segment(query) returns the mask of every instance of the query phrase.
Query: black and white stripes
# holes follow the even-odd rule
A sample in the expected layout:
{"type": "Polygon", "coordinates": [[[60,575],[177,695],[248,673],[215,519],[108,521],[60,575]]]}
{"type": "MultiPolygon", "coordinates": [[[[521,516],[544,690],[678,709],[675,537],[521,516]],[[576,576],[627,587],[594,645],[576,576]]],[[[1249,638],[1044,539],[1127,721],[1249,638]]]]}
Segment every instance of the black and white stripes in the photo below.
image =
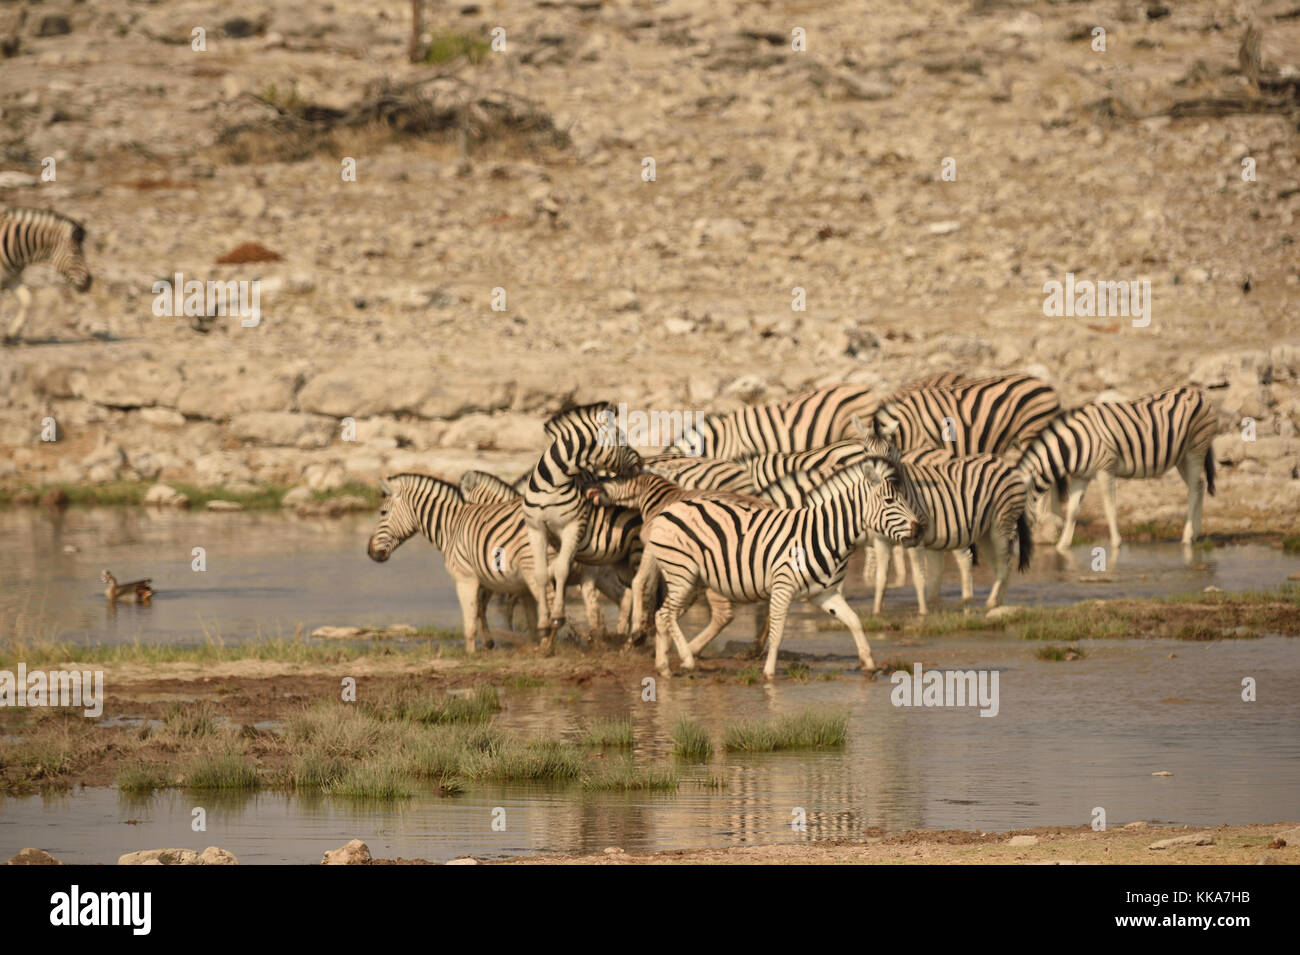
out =
{"type": "Polygon", "coordinates": [[[12,289],[19,301],[19,312],[6,331],[5,343],[15,341],[20,333],[32,300],[31,292],[20,282],[23,270],[31,264],[48,263],[78,291],[83,292],[89,289],[92,279],[82,248],[85,235],[84,227],[78,222],[53,211],[16,208],[0,209],[0,289],[12,289]]]}

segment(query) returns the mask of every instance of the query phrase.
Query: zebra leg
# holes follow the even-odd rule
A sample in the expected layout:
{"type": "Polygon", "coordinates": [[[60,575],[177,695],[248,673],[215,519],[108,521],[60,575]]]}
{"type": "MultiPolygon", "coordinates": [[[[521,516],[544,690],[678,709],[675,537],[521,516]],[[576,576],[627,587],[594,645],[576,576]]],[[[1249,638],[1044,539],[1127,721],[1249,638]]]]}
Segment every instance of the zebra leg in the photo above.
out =
{"type": "Polygon", "coordinates": [[[775,678],[777,660],[785,622],[792,596],[788,588],[780,587],[773,590],[769,601],[768,622],[769,632],[767,656],[763,674],[768,681],[775,678]]]}
{"type": "Polygon", "coordinates": [[[893,548],[892,561],[893,559],[896,569],[892,586],[897,587],[904,587],[907,582],[907,572],[905,555],[906,549],[902,544],[896,544],[893,548]]]}
{"type": "MultiPolygon", "coordinates": [[[[911,564],[914,585],[917,596],[919,616],[928,614],[927,599],[927,584],[926,561],[924,556],[926,552],[919,548],[911,548],[906,551],[911,564]]],[[[878,600],[881,591],[877,590],[878,600]]]]}
{"type": "Polygon", "coordinates": [[[994,572],[994,583],[986,603],[987,608],[991,608],[1001,605],[1004,599],[1006,584],[1010,574],[1011,564],[1011,537],[995,531],[984,538],[979,546],[991,550],[994,572]]]}
{"type": "Polygon", "coordinates": [[[927,605],[932,608],[939,604],[940,587],[944,565],[944,552],[925,550],[922,557],[925,562],[926,568],[926,585],[927,605]]]}
{"type": "Polygon", "coordinates": [[[13,287],[14,294],[18,298],[19,306],[17,316],[11,324],[5,336],[5,343],[11,343],[16,342],[25,320],[26,314],[33,300],[32,292],[24,285],[18,284],[13,287]]]}
{"type": "Polygon", "coordinates": [[[1111,547],[1110,562],[1112,566],[1117,562],[1121,543],[1121,539],[1118,527],[1116,493],[1117,479],[1113,473],[1106,471],[1099,471],[1097,477],[1102,495],[1103,507],[1109,530],[1111,547]]]}
{"type": "MultiPolygon", "coordinates": [[[[544,528],[528,525],[526,529],[532,562],[531,573],[528,577],[534,599],[538,601],[539,611],[547,606],[547,590],[549,575],[547,534],[544,528]]],[[[540,643],[544,652],[549,652],[551,644],[558,626],[548,626],[547,632],[540,643]]],[[[562,608],[564,595],[562,591],[557,595],[562,608]]]]}
{"type": "Polygon", "coordinates": [[[658,574],[657,564],[653,557],[647,553],[643,553],[630,589],[631,599],[631,624],[623,650],[628,652],[643,639],[647,624],[646,606],[650,588],[655,584],[658,574]]]}
{"type": "Polygon", "coordinates": [[[848,627],[853,637],[864,673],[870,673],[876,669],[869,645],[859,617],[848,604],[839,589],[825,595],[817,601],[818,605],[829,614],[845,623],[848,627]]]}
{"type": "Polygon", "coordinates": [[[1067,552],[1072,544],[1077,518],[1079,512],[1081,501],[1088,485],[1088,479],[1073,477],[1069,478],[1069,488],[1064,525],[1056,547],[1057,551],[1067,552]]]}
{"type": "MultiPolygon", "coordinates": [[[[596,575],[594,568],[585,568],[580,579],[580,589],[585,609],[591,639],[604,632],[604,619],[596,575]]],[[[591,643],[589,638],[586,643],[591,643]]]]}
{"type": "Polygon", "coordinates": [[[689,644],[690,651],[696,655],[715,638],[734,618],[734,611],[731,601],[724,596],[712,590],[707,590],[705,595],[711,610],[711,619],[709,625],[696,637],[689,644]]]}
{"type": "Polygon", "coordinates": [[[538,627],[538,606],[537,602],[530,593],[525,593],[518,596],[520,601],[524,607],[526,626],[531,637],[535,642],[539,637],[538,627]]]}
{"type": "Polygon", "coordinates": [[[761,658],[765,655],[770,629],[770,621],[766,606],[760,604],[758,612],[762,614],[761,621],[761,626],[756,634],[753,648],[749,652],[748,656],[752,658],[761,658]]]}
{"type": "Polygon", "coordinates": [[[1187,547],[1202,535],[1202,512],[1206,483],[1204,475],[1205,452],[1199,454],[1193,453],[1186,455],[1179,466],[1179,471],[1188,489],[1188,515],[1183,531],[1182,542],[1187,547]]]}
{"type": "Polygon", "coordinates": [[[875,572],[873,613],[878,616],[882,610],[890,557],[890,544],[882,537],[874,534],[871,539],[871,544],[875,558],[875,572]]]}
{"type": "Polygon", "coordinates": [[[695,586],[678,583],[675,587],[670,583],[669,594],[663,605],[656,614],[655,659],[656,670],[663,676],[672,676],[668,656],[668,647],[670,639],[677,648],[684,668],[694,668],[694,659],[689,646],[679,626],[678,619],[693,602],[696,595],[695,586]]]}
{"type": "Polygon", "coordinates": [[[480,601],[480,585],[477,578],[457,579],[455,585],[459,602],[461,606],[465,633],[465,647],[467,653],[472,654],[476,651],[476,639],[478,628],[480,601]]]}
{"type": "Polygon", "coordinates": [[[961,581],[962,602],[966,603],[974,600],[973,589],[973,575],[971,553],[969,547],[952,551],[953,561],[957,566],[961,581]]]}

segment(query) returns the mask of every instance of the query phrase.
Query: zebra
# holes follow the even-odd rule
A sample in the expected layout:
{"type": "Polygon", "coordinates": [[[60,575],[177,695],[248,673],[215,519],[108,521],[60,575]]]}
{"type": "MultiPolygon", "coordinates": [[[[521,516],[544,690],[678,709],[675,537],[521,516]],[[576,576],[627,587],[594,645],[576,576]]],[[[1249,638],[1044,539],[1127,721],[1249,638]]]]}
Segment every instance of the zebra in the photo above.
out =
{"type": "MultiPolygon", "coordinates": [[[[855,415],[866,419],[873,413],[879,401],[868,386],[860,384],[841,384],[806,392],[784,401],[709,415],[681,435],[671,448],[671,454],[734,459],[775,452],[805,451],[851,437],[851,420],[855,415]]],[[[943,373],[909,384],[906,388],[950,384],[963,379],[959,373],[943,373]]]]}
{"type": "MultiPolygon", "coordinates": [[[[975,546],[992,555],[995,582],[985,605],[990,608],[1002,604],[1010,571],[1010,554],[1018,543],[1020,572],[1028,569],[1032,553],[1032,536],[1026,511],[1027,489],[1021,472],[994,454],[981,454],[932,459],[927,463],[901,463],[903,492],[911,506],[927,515],[923,533],[908,550],[918,602],[918,612],[923,616],[937,599],[944,551],[970,551],[975,546]]],[[[890,544],[884,535],[874,534],[873,539],[876,578],[873,611],[881,613],[889,558],[890,544]]],[[[963,580],[963,597],[969,585],[963,580]]]]}
{"type": "Polygon", "coordinates": [[[1117,556],[1121,541],[1117,523],[1116,486],[1117,478],[1157,478],[1176,466],[1188,489],[1188,511],[1181,542],[1187,549],[1201,533],[1204,492],[1215,493],[1215,462],[1212,444],[1218,430],[1217,415],[1204,393],[1196,387],[1182,386],[1128,401],[1090,403],[1059,414],[1026,446],[1017,467],[1036,496],[1055,488],[1051,501],[1058,514],[1060,503],[1065,503],[1065,522],[1056,549],[1065,553],[1071,547],[1079,507],[1089,482],[1096,476],[1101,485],[1112,554],[1117,556]]]}
{"type": "Polygon", "coordinates": [[[714,458],[687,457],[677,454],[662,454],[644,459],[643,466],[646,471],[668,479],[681,487],[688,489],[728,491],[745,494],[752,494],[757,492],[748,471],[737,462],[714,458]]]}
{"type": "MultiPolygon", "coordinates": [[[[787,508],[804,506],[812,493],[825,482],[828,473],[821,471],[795,470],[764,486],[757,496],[778,506],[787,508]]],[[[857,443],[864,456],[890,457],[898,464],[936,463],[950,458],[947,452],[936,449],[923,449],[899,454],[896,448],[881,439],[871,436],[857,443]]],[[[973,599],[973,549],[957,549],[951,552],[960,574],[963,603],[973,599]]],[[[875,587],[877,576],[880,571],[880,557],[871,540],[864,543],[865,560],[863,570],[863,582],[869,589],[875,587]]],[[[905,566],[906,550],[902,545],[895,545],[892,562],[899,566],[905,566]]],[[[886,572],[891,561],[887,550],[884,566],[886,572]]],[[[905,574],[896,584],[900,585],[906,582],[905,574]]],[[[920,502],[911,502],[918,507],[920,502]]]]}
{"type": "Polygon", "coordinates": [[[548,541],[553,538],[560,544],[549,574],[556,585],[550,610],[550,625],[542,647],[547,652],[565,619],[564,591],[574,560],[594,564],[614,564],[628,559],[634,543],[639,544],[640,514],[626,509],[608,522],[593,521],[597,509],[585,495],[582,482],[585,474],[605,470],[618,474],[640,470],[641,456],[628,445],[616,426],[616,411],[611,403],[598,403],[578,407],[555,415],[544,426],[551,443],[531,473],[523,495],[523,512],[533,556],[534,590],[545,590],[548,574],[546,557],[548,541]]]}
{"type": "Polygon", "coordinates": [[[1017,442],[1023,448],[1061,408],[1058,394],[1045,382],[1023,374],[975,379],[963,379],[947,384],[926,384],[896,393],[881,401],[871,418],[875,435],[892,438],[902,451],[931,447],[943,449],[954,455],[987,453],[1001,454],[1017,442]]]}
{"type": "Polygon", "coordinates": [[[17,341],[33,298],[31,291],[20,281],[26,266],[47,262],[78,292],[87,292],[93,281],[83,250],[86,229],[80,222],[50,210],[6,208],[0,211],[0,289],[12,289],[19,302],[18,314],[6,331],[4,343],[9,344],[17,341]]]}
{"type": "MultiPolygon", "coordinates": [[[[641,531],[643,542],[648,524],[670,504],[689,499],[700,499],[766,506],[755,497],[736,493],[683,488],[672,481],[657,474],[643,472],[636,475],[607,479],[599,482],[598,497],[599,503],[620,505],[637,509],[643,520],[641,531]]],[[[637,641],[646,623],[645,602],[650,588],[655,582],[654,565],[642,559],[631,585],[632,596],[630,634],[625,649],[630,649],[637,641]]],[[[710,624],[691,644],[693,652],[706,645],[732,621],[734,614],[731,600],[709,589],[706,594],[711,614],[710,624]]]]}
{"type": "MultiPolygon", "coordinates": [[[[586,564],[577,564],[575,574],[586,610],[586,619],[593,633],[604,633],[604,617],[597,594],[604,594],[620,607],[619,633],[627,632],[632,614],[632,599],[627,588],[632,579],[633,567],[641,557],[641,546],[628,547],[628,557],[613,567],[596,567],[586,564]]],[[[467,470],[460,478],[460,494],[471,504],[490,504],[523,498],[523,492],[515,490],[515,485],[483,470],[467,470]]],[[[629,533],[627,526],[635,520],[625,508],[597,507],[593,513],[593,529],[590,536],[599,541],[622,541],[629,533]]],[[[503,616],[513,623],[517,595],[504,595],[503,616]]]]}
{"type": "Polygon", "coordinates": [[[518,499],[488,504],[466,503],[457,486],[429,475],[402,472],[381,481],[382,500],[378,522],[367,544],[367,555],[377,562],[385,562],[402,542],[420,531],[443,553],[447,569],[454,582],[464,621],[466,651],[475,653],[477,633],[482,620],[480,590],[522,596],[531,636],[538,637],[537,607],[547,605],[544,579],[539,587],[524,521],[522,502],[518,499]]]}
{"type": "Polygon", "coordinates": [[[769,640],[764,676],[772,680],[789,605],[796,596],[810,599],[849,626],[865,673],[876,668],[860,621],[840,591],[850,553],[873,530],[905,544],[916,540],[922,535],[922,521],[907,505],[888,462],[865,461],[835,473],[812,495],[806,507],[785,510],[746,502],[687,499],[670,504],[648,524],[643,562],[650,562],[666,581],[667,597],[656,615],[656,669],[665,676],[670,674],[667,652],[670,636],[686,669],[694,668],[694,655],[677,622],[702,586],[740,602],[768,601],[769,640]]]}

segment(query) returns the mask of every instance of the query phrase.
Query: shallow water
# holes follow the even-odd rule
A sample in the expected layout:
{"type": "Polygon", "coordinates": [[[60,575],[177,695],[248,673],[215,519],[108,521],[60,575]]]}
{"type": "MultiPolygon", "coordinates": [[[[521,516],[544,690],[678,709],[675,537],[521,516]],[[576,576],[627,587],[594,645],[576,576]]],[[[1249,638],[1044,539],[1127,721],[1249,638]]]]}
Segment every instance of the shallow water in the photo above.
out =
{"type": "MultiPolygon", "coordinates": [[[[460,628],[461,619],[452,584],[435,549],[421,537],[407,541],[386,564],[375,564],[364,553],[374,517],[362,513],[338,519],[304,519],[280,513],[195,514],[137,509],[70,509],[56,516],[29,507],[0,510],[0,635],[82,642],[197,642],[209,635],[234,640],[257,634],[291,636],[298,626],[410,624],[460,628]],[[158,593],[150,607],[107,606],[98,575],[107,567],[122,581],[150,576],[158,593]],[[206,571],[191,570],[194,547],[206,550],[206,571]]],[[[1011,576],[1008,603],[1059,604],[1098,597],[1147,597],[1198,590],[1211,585],[1230,591],[1275,587],[1300,568],[1300,557],[1261,544],[1199,549],[1193,567],[1185,564],[1178,544],[1125,545],[1120,563],[1107,574],[1092,573],[1090,546],[1078,546],[1068,559],[1041,545],[1029,573],[1011,576]]],[[[851,565],[845,593],[857,606],[870,605],[858,555],[851,565]]],[[[829,618],[803,603],[797,605],[788,640],[829,618]]],[[[885,609],[912,609],[915,597],[910,588],[888,590],[885,609]]],[[[956,571],[947,561],[942,594],[951,607],[959,594],[956,571]]],[[[990,583],[989,569],[976,568],[976,595],[983,599],[990,583]]],[[[727,635],[753,635],[744,611],[727,635]]],[[[582,616],[575,599],[569,613],[573,620],[582,616]]]]}
{"type": "Polygon", "coordinates": [[[706,766],[682,765],[683,784],[677,794],[588,794],[576,786],[471,786],[463,796],[384,803],[265,794],[231,797],[169,791],[147,799],[121,796],[111,788],[0,801],[0,857],[36,845],[67,861],[112,862],[122,853],[144,847],[221,845],[246,862],[316,862],[324,851],[360,837],[376,856],[444,860],[467,854],[488,857],[620,847],[650,849],[792,842],[861,836],[868,827],[1005,830],[1040,825],[1084,825],[1100,805],[1111,827],[1138,819],[1198,826],[1300,819],[1300,658],[1290,637],[1188,644],[1169,641],[1085,642],[1086,658],[1068,664],[1038,661],[1020,640],[983,638],[879,643],[879,651],[949,667],[997,668],[1000,714],[986,719],[975,709],[894,707],[888,681],[869,682],[847,671],[849,659],[815,664],[811,682],[748,686],[683,679],[660,681],[658,702],[640,702],[639,686],[551,687],[506,692],[499,723],[512,731],[576,736],[584,718],[623,714],[634,720],[638,761],[671,760],[669,736],[674,720],[687,713],[710,728],[716,744],[727,721],[826,705],[850,710],[849,741],[843,749],[751,755],[719,754],[706,766]],[[1239,683],[1246,674],[1259,680],[1259,701],[1242,703],[1239,683]],[[209,811],[206,833],[190,832],[191,810],[198,805],[209,811]],[[717,792],[699,785],[710,775],[726,777],[728,788],[717,792]],[[806,811],[807,832],[791,830],[795,808],[806,811]],[[505,809],[506,832],[491,830],[495,807],[505,809]]]}
{"type": "MultiPolygon", "coordinates": [[[[1103,806],[1111,826],[1138,819],[1196,825],[1300,819],[1300,651],[1289,637],[1195,643],[1144,640],[1083,642],[1086,657],[1069,663],[1038,661],[1032,645],[998,632],[925,637],[873,633],[876,658],[999,672],[1000,712],[983,719],[974,708],[895,708],[889,682],[859,677],[847,632],[817,629],[828,617],[806,608],[792,618],[785,648],[819,655],[809,682],[748,686],[712,683],[707,676],[660,681],[658,703],[642,703],[639,684],[506,690],[499,724],[516,732],[576,736],[585,719],[626,714],[634,721],[639,762],[670,761],[671,724],[685,713],[706,724],[717,743],[727,722],[828,705],[850,710],[849,742],[839,750],[750,755],[718,754],[705,766],[683,765],[679,793],[589,794],[577,786],[470,786],[463,796],[385,803],[266,794],[230,797],[169,791],[143,800],[108,788],[0,801],[0,858],[37,845],[66,861],[113,862],[120,853],[148,847],[221,845],[246,862],[316,862],[324,851],[361,837],[376,856],[440,860],[582,850],[702,847],[856,837],[872,827],[1005,830],[1040,825],[1084,825],[1103,806]],[[1258,680],[1258,702],[1241,702],[1241,679],[1258,680]],[[207,832],[189,829],[194,806],[208,809],[207,832]],[[790,828],[795,808],[806,811],[807,832],[790,828]],[[491,829],[496,807],[505,809],[506,831],[491,829]],[[702,786],[711,775],[728,780],[723,791],[702,786]]],[[[439,557],[424,540],[412,540],[386,565],[372,564],[363,553],[371,517],[315,521],[277,515],[150,514],[138,511],[69,511],[56,519],[30,510],[0,512],[0,625],[26,636],[88,641],[193,642],[212,632],[230,640],[328,624],[460,624],[455,599],[439,557]],[[125,577],[151,575],[160,591],[153,606],[107,612],[96,579],[105,566],[125,577]],[[190,572],[190,548],[206,547],[208,571],[190,572]]],[[[1076,548],[1075,567],[1045,550],[1029,574],[1012,578],[1011,602],[1054,605],[1101,596],[1148,596],[1217,586],[1229,591],[1275,586],[1300,563],[1276,549],[1251,545],[1203,549],[1200,569],[1184,565],[1178,545],[1134,545],[1106,583],[1088,571],[1089,548],[1076,548]]],[[[753,635],[752,617],[741,614],[726,636],[744,641],[753,635]]],[[[866,599],[856,562],[847,589],[859,608],[866,599]]],[[[890,590],[890,607],[911,607],[911,591],[890,590]]],[[[949,569],[945,596],[956,594],[956,574],[949,569]]],[[[986,593],[986,571],[978,571],[976,593],[986,593]]]]}

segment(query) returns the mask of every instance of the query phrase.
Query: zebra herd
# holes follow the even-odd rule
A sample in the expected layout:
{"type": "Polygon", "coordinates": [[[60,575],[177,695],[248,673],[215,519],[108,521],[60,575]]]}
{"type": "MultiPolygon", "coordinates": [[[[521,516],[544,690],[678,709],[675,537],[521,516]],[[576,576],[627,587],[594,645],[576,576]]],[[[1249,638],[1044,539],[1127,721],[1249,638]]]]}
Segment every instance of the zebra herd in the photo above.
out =
{"type": "Polygon", "coordinates": [[[949,373],[918,381],[882,400],[858,384],[822,388],[783,402],[702,417],[664,453],[643,459],[616,429],[614,406],[595,403],[559,413],[546,423],[547,448],[533,469],[514,482],[471,470],[457,486],[426,474],[399,474],[382,481],[383,504],[367,550],[372,559],[384,562],[401,542],[421,532],[443,552],[462,607],[467,651],[485,634],[488,598],[499,593],[523,602],[530,632],[548,651],[565,618],[565,587],[579,584],[592,630],[603,630],[598,593],[619,603],[618,631],[633,645],[650,626],[652,592],[659,596],[653,615],[656,669],[668,675],[670,644],[684,667],[732,620],[734,602],[767,604],[765,677],[773,679],[788,608],[796,598],[812,601],[850,628],[864,672],[876,669],[860,620],[844,599],[842,585],[853,550],[868,546],[867,579],[879,614],[891,559],[897,562],[896,582],[903,583],[909,562],[922,615],[936,603],[944,553],[952,553],[962,574],[962,598],[972,598],[971,564],[987,554],[995,577],[986,606],[1003,603],[1012,562],[1025,571],[1032,555],[1031,513],[1042,499],[1065,521],[1057,549],[1069,549],[1084,489],[1095,476],[1102,483],[1113,561],[1120,545],[1114,495],[1117,478],[1155,478],[1176,467],[1188,487],[1188,511],[1182,542],[1188,546],[1200,534],[1203,492],[1214,493],[1216,414],[1200,390],[1184,386],[1131,401],[1097,402],[1066,410],[1047,383],[1023,374],[973,379],[949,373]],[[710,624],[688,641],[678,620],[702,594],[710,607],[710,624]],[[539,634],[538,608],[549,608],[549,625],[539,634]]]}
{"type": "Polygon", "coordinates": [[[4,334],[4,344],[17,341],[33,299],[31,291],[21,282],[22,272],[28,265],[48,263],[78,292],[86,292],[93,280],[82,250],[86,232],[81,223],[53,211],[16,208],[0,209],[0,289],[12,290],[18,300],[18,312],[4,334]]]}

